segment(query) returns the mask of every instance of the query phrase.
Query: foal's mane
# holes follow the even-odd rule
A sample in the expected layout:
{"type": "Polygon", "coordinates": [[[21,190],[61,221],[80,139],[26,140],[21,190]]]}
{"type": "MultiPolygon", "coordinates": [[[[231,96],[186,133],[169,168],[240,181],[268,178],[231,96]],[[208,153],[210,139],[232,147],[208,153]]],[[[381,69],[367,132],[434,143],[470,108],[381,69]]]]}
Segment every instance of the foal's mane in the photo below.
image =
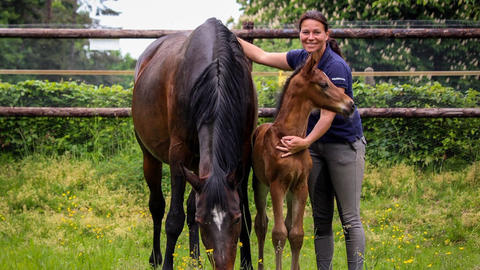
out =
{"type": "Polygon", "coordinates": [[[210,125],[213,130],[210,138],[213,150],[212,157],[212,170],[210,178],[205,183],[204,191],[212,194],[212,198],[218,198],[218,202],[207,202],[210,204],[221,203],[225,199],[224,182],[227,176],[236,170],[241,156],[244,130],[247,117],[247,108],[249,101],[251,86],[248,64],[241,48],[234,34],[227,29],[221,22],[215,19],[207,21],[210,27],[215,27],[214,53],[213,60],[198,78],[193,87],[190,105],[192,113],[190,120],[197,130],[204,125],[210,125]]]}
{"type": "Polygon", "coordinates": [[[274,119],[276,119],[277,116],[281,106],[283,102],[284,97],[290,83],[291,79],[297,75],[301,70],[305,64],[305,61],[304,63],[295,69],[295,70],[289,77],[286,81],[284,85],[276,106],[276,111],[274,115],[274,119]]]}

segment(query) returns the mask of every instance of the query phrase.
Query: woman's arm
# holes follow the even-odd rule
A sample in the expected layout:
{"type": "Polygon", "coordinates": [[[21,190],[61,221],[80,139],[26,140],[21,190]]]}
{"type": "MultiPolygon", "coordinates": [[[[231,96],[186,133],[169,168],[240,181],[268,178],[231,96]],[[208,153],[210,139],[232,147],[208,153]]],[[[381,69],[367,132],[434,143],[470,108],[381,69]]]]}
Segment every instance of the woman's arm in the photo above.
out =
{"type": "Polygon", "coordinates": [[[262,64],[268,66],[273,67],[284,70],[293,70],[288,64],[286,57],[287,52],[266,52],[262,49],[257,46],[242,39],[237,37],[238,40],[241,45],[246,56],[251,60],[256,63],[262,64]]]}
{"type": "Polygon", "coordinates": [[[327,132],[331,125],[336,114],[337,113],[329,111],[322,108],[321,112],[320,117],[318,121],[310,133],[304,138],[299,137],[295,136],[286,136],[282,137],[281,142],[283,146],[277,146],[276,149],[285,152],[281,157],[287,157],[308,148],[311,144],[317,140],[327,132]]]}

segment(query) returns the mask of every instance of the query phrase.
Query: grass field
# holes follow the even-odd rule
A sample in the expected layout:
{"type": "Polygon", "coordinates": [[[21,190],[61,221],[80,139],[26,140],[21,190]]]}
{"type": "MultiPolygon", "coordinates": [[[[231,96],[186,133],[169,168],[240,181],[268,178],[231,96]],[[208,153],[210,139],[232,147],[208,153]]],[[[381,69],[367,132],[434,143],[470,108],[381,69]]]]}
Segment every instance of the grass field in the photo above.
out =
{"type": "MultiPolygon", "coordinates": [[[[34,154],[21,158],[13,158],[7,155],[0,156],[0,269],[149,269],[148,260],[151,249],[152,224],[147,204],[149,191],[143,179],[140,151],[133,147],[109,158],[77,157],[67,155],[52,157],[34,154]]],[[[400,164],[391,166],[367,164],[362,196],[362,215],[367,241],[365,256],[365,269],[480,269],[480,170],[480,161],[467,167],[456,170],[436,169],[427,171],[400,164]]],[[[305,216],[305,239],[301,257],[301,269],[315,269],[311,212],[308,204],[305,216]]],[[[176,269],[195,269],[188,255],[188,236],[185,228],[177,245],[175,257],[176,269]]],[[[335,245],[334,269],[346,269],[344,238],[337,215],[334,229],[335,245]]],[[[265,263],[268,269],[274,269],[274,256],[271,241],[267,239],[265,263]]],[[[284,253],[284,267],[288,270],[290,259],[287,246],[284,253]]],[[[252,231],[251,236],[254,262],[256,257],[256,237],[252,231]]],[[[203,248],[202,257],[203,269],[211,269],[203,248]]],[[[164,168],[164,189],[169,190],[168,170],[164,168]]],[[[250,208],[254,216],[253,195],[250,195],[250,208]]]]}

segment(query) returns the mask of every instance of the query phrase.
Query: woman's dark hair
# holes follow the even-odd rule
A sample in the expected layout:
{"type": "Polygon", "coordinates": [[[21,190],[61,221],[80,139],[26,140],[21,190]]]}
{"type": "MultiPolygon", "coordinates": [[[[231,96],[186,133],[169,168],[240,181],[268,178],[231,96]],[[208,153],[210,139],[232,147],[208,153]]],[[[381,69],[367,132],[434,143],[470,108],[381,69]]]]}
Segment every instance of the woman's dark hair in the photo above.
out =
{"type": "MultiPolygon", "coordinates": [[[[304,13],[300,18],[298,24],[298,28],[300,32],[301,30],[301,26],[304,20],[308,19],[312,19],[317,21],[323,24],[325,29],[325,32],[328,32],[328,23],[326,17],[320,12],[316,10],[309,10],[304,13]]],[[[327,41],[333,51],[335,52],[343,58],[343,56],[336,40],[330,37],[329,37],[327,41]]]]}

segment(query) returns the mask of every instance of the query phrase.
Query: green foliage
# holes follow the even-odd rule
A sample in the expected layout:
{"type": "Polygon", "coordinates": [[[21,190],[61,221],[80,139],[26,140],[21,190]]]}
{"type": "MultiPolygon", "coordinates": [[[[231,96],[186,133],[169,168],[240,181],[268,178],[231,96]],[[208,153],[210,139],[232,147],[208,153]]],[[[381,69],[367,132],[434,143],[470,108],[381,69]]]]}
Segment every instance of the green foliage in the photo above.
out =
{"type": "MultiPolygon", "coordinates": [[[[364,132],[368,142],[367,157],[372,162],[388,161],[393,162],[404,162],[408,164],[418,164],[423,166],[448,162],[464,162],[469,163],[480,158],[480,118],[362,118],[364,132]]],[[[457,91],[449,87],[445,87],[438,83],[428,83],[422,86],[417,86],[406,84],[401,85],[382,83],[373,87],[357,81],[353,86],[357,107],[362,108],[374,107],[379,108],[465,108],[480,107],[480,92],[470,89],[464,92],[457,91]]],[[[277,77],[254,77],[258,95],[259,107],[276,107],[276,101],[282,88],[277,77]]],[[[272,119],[260,119],[259,122],[272,121],[272,119]]]]}
{"type": "MultiPolygon", "coordinates": [[[[124,145],[134,140],[133,125],[130,118],[106,118],[102,117],[88,118],[82,118],[68,117],[64,118],[52,117],[10,117],[8,118],[0,118],[0,148],[4,151],[12,152],[18,154],[26,154],[34,152],[57,154],[68,152],[79,155],[88,152],[95,152],[102,156],[109,155],[118,151],[124,145]]],[[[102,86],[96,86],[73,82],[66,82],[60,83],[44,81],[26,81],[14,85],[7,83],[0,83],[0,106],[19,106],[30,107],[34,106],[41,107],[45,106],[58,107],[129,107],[131,103],[131,90],[115,85],[110,87],[102,86]]]]}
{"type": "MultiPolygon", "coordinates": [[[[242,20],[252,20],[257,25],[277,28],[288,24],[289,28],[295,27],[298,19],[306,10],[315,9],[321,11],[327,18],[330,24],[330,28],[353,28],[357,27],[370,28],[386,27],[391,28],[411,28],[478,27],[478,21],[480,17],[480,6],[478,1],[396,0],[361,0],[357,1],[349,0],[321,1],[308,0],[304,1],[268,0],[237,0],[243,9],[245,15],[242,20]]],[[[420,71],[479,70],[480,50],[478,44],[478,38],[464,39],[433,39],[395,39],[338,39],[342,52],[353,71],[362,71],[371,66],[375,71],[406,71],[413,70],[420,71]]],[[[468,77],[435,77],[441,84],[452,86],[458,90],[465,91],[470,88],[480,89],[478,76],[468,77]]],[[[418,83],[418,80],[406,77],[398,77],[387,80],[392,83],[418,83]]],[[[268,50],[264,43],[255,41],[260,47],[268,50]]],[[[280,44],[275,51],[286,51],[280,44]]],[[[288,49],[301,47],[299,45],[288,49]]]]}
{"type": "MultiPolygon", "coordinates": [[[[55,70],[82,69],[88,70],[103,69],[109,70],[130,69],[135,68],[135,60],[128,55],[123,58],[118,51],[88,51],[88,39],[42,39],[0,38],[0,69],[51,69],[55,70]]],[[[49,1],[29,0],[15,1],[7,0],[0,3],[0,24],[4,24],[8,27],[31,27],[41,25],[41,27],[61,27],[76,28],[94,24],[86,12],[76,13],[79,7],[77,1],[49,1]]],[[[133,78],[124,76],[75,76],[74,80],[85,81],[92,84],[121,84],[125,87],[129,87],[133,78]]],[[[71,76],[48,75],[36,76],[14,75],[0,75],[0,80],[14,83],[28,79],[44,79],[52,81],[69,80],[71,76]]]]}
{"type": "MultiPolygon", "coordinates": [[[[363,118],[362,121],[366,138],[368,142],[367,155],[372,162],[376,162],[380,160],[401,161],[411,164],[429,165],[433,163],[437,164],[451,157],[456,161],[472,162],[479,159],[480,151],[480,118],[363,118]]],[[[397,107],[414,108],[428,108],[451,107],[457,108],[480,107],[480,92],[470,89],[464,94],[448,87],[444,87],[438,83],[429,84],[417,87],[408,84],[402,85],[380,84],[374,87],[361,83],[354,83],[355,100],[358,107],[393,108],[397,107]]]]}
{"type": "MultiPolygon", "coordinates": [[[[149,190],[143,178],[141,152],[137,144],[132,143],[136,147],[130,151],[123,151],[107,159],[94,161],[88,158],[73,158],[68,155],[53,156],[33,155],[21,158],[15,158],[0,154],[0,262],[2,269],[151,269],[147,262],[152,246],[152,220],[148,208],[149,190]]],[[[392,166],[383,164],[366,164],[362,193],[362,223],[366,234],[365,269],[475,269],[480,263],[480,196],[480,161],[455,171],[430,172],[402,164],[392,166]]],[[[305,234],[300,261],[302,270],[316,270],[314,246],[313,220],[310,206],[307,201],[304,223],[305,234]]],[[[345,237],[339,218],[336,213],[333,219],[334,255],[332,269],[348,269],[345,251],[345,237]]],[[[197,269],[190,258],[188,237],[189,232],[186,223],[175,247],[174,269],[197,269]]],[[[275,250],[271,240],[273,212],[269,210],[268,215],[270,221],[265,246],[264,269],[275,269],[275,250]]],[[[162,186],[167,202],[171,196],[168,169],[164,167],[162,178],[162,186]]],[[[250,237],[252,256],[256,268],[258,249],[257,237],[251,232],[250,237]]],[[[203,244],[199,244],[203,269],[212,269],[203,244]]],[[[282,258],[285,266],[289,266],[291,253],[287,242],[282,258]]],[[[249,193],[251,215],[255,216],[253,192],[250,184],[249,193]]],[[[161,250],[165,251],[165,231],[162,227],[161,250]]],[[[238,251],[234,269],[238,269],[240,256],[238,251]]],[[[189,194],[189,184],[185,196],[189,194]]]]}
{"type": "MultiPolygon", "coordinates": [[[[471,163],[480,157],[480,118],[363,118],[363,126],[368,143],[367,152],[368,159],[372,162],[386,161],[425,165],[438,164],[445,161],[471,163]]],[[[122,118],[118,119],[98,117],[93,118],[23,117],[0,118],[0,148],[4,151],[20,154],[28,154],[34,152],[58,154],[68,152],[78,155],[88,152],[94,152],[102,156],[109,156],[134,140],[133,127],[131,119],[122,118]]],[[[16,84],[0,83],[0,106],[35,107],[47,106],[56,107],[131,107],[131,89],[125,89],[118,85],[110,87],[71,82],[60,83],[30,80],[16,84]]],[[[359,108],[375,107],[382,108],[405,107],[413,108],[459,107],[480,107],[480,92],[471,89],[463,93],[435,83],[422,86],[382,84],[378,84],[374,87],[358,82],[354,84],[355,100],[359,108]]],[[[278,77],[255,77],[259,107],[276,107],[277,98],[283,84],[278,77]]],[[[259,123],[272,122],[272,118],[260,118],[259,123]]]]}
{"type": "Polygon", "coordinates": [[[344,0],[326,1],[306,0],[300,1],[278,0],[236,0],[241,6],[248,18],[261,23],[288,24],[295,23],[303,12],[310,9],[315,9],[320,11],[327,16],[330,21],[352,21],[399,20],[468,20],[478,21],[480,18],[480,7],[477,0],[469,1],[461,1],[447,0],[443,1],[435,0],[344,0]]]}

